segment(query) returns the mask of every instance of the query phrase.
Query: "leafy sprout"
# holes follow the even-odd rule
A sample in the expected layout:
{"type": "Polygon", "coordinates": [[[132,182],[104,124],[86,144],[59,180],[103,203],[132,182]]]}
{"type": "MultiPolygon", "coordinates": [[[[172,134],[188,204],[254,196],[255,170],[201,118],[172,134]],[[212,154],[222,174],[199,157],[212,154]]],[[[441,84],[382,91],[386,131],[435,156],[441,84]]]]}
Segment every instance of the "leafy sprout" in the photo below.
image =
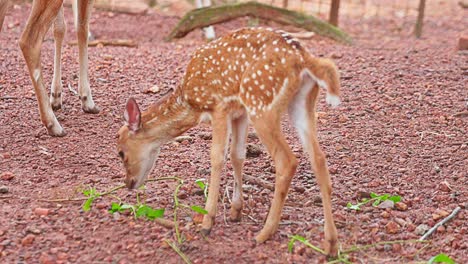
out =
{"type": "Polygon", "coordinates": [[[357,211],[361,209],[361,206],[371,202],[374,207],[376,207],[383,202],[387,200],[393,201],[395,203],[401,201],[401,197],[397,195],[393,195],[387,194],[379,195],[375,193],[370,193],[370,199],[365,198],[360,202],[353,204],[349,202],[346,207],[349,209],[357,211]]]}
{"type": "Polygon", "coordinates": [[[442,253],[439,254],[431,258],[428,262],[428,264],[436,263],[440,263],[455,264],[455,261],[447,255],[442,253]]]}

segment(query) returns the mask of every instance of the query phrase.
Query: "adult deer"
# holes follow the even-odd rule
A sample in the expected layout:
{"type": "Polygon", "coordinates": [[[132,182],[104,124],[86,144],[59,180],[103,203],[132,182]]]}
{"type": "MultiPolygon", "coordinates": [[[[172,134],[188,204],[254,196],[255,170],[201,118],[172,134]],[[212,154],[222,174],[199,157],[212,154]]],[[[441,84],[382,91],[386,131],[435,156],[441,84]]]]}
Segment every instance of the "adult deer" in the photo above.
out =
{"type": "MultiPolygon", "coordinates": [[[[62,104],[61,61],[61,50],[66,28],[63,12],[63,0],[34,0],[29,18],[20,39],[19,44],[26,62],[38,102],[41,120],[47,129],[49,134],[53,136],[62,136],[67,135],[59,123],[53,111],[61,108],[62,104]],[[54,73],[49,100],[43,81],[40,57],[43,40],[52,23],[54,23],[55,54],[54,59],[54,73]]],[[[95,104],[93,100],[89,84],[88,73],[88,56],[87,52],[88,38],[89,19],[92,7],[93,0],[76,0],[75,4],[77,9],[77,33],[79,52],[79,82],[78,91],[82,104],[83,111],[87,113],[98,113],[99,109],[95,104]]],[[[9,4],[10,0],[0,0],[0,31],[6,11],[9,4]]]]}
{"type": "Polygon", "coordinates": [[[232,133],[230,157],[234,170],[234,188],[230,214],[231,220],[240,221],[243,204],[242,187],[242,170],[245,157],[247,128],[250,121],[274,161],[276,169],[276,178],[274,196],[264,227],[256,237],[256,242],[263,242],[272,236],[278,228],[281,213],[289,187],[297,166],[297,160],[286,141],[281,129],[280,121],[283,112],[288,111],[290,119],[297,130],[302,143],[310,155],[310,160],[321,190],[325,220],[325,251],[331,255],[337,255],[337,233],[332,214],[331,203],[331,184],[325,156],[318,144],[315,112],[320,87],[327,90],[327,102],[336,107],[340,102],[339,96],[340,90],[339,75],[335,64],[330,60],[312,57],[298,41],[285,32],[260,29],[242,29],[215,41],[197,50],[188,65],[184,79],[175,91],[161,99],[142,114],[135,100],[131,98],[127,102],[124,114],[126,124],[120,128],[117,146],[126,170],[126,186],[131,189],[137,188],[144,182],[152,168],[160,150],[160,146],[193,127],[205,119],[211,119],[213,130],[213,140],[211,150],[211,175],[205,215],[202,224],[202,233],[208,234],[213,226],[219,194],[220,178],[224,163],[230,133],[232,133]]]}

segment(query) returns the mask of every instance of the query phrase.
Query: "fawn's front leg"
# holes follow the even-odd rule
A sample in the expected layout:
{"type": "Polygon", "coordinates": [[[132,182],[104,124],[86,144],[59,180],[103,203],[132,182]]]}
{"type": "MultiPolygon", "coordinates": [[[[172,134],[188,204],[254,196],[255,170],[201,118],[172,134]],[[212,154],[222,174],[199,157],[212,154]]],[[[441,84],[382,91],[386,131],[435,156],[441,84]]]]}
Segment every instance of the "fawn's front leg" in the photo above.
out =
{"type": "Polygon", "coordinates": [[[229,133],[227,115],[224,113],[219,113],[215,112],[212,117],[213,137],[211,149],[211,173],[209,185],[208,196],[205,208],[208,212],[203,219],[201,232],[204,236],[209,234],[214,223],[219,195],[220,179],[221,173],[224,166],[226,147],[228,140],[229,133]]]}
{"type": "Polygon", "coordinates": [[[242,187],[243,181],[242,176],[243,164],[245,160],[246,154],[246,143],[248,128],[248,119],[246,113],[240,117],[232,121],[232,137],[230,153],[231,161],[234,171],[234,184],[232,200],[230,214],[230,221],[239,221],[241,220],[243,204],[242,187]]]}

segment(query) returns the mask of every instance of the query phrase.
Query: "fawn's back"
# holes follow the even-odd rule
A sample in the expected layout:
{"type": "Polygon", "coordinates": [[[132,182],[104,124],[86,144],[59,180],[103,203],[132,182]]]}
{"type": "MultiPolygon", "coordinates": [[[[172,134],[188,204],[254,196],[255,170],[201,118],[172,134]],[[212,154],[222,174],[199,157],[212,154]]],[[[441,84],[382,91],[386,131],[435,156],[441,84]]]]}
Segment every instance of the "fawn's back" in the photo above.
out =
{"type": "MultiPolygon", "coordinates": [[[[181,85],[181,93],[186,101],[195,109],[202,111],[209,111],[219,106],[227,105],[231,109],[238,107],[246,107],[250,116],[260,115],[266,111],[286,105],[299,88],[302,77],[300,72],[306,69],[317,79],[317,72],[312,74],[314,66],[314,58],[306,52],[299,42],[287,33],[268,29],[247,29],[242,29],[208,44],[197,50],[188,65],[186,74],[181,85]]],[[[320,71],[324,71],[324,67],[315,67],[320,71]]],[[[334,65],[330,64],[331,69],[335,70],[334,65]]],[[[320,80],[316,83],[320,84],[320,80]]]]}

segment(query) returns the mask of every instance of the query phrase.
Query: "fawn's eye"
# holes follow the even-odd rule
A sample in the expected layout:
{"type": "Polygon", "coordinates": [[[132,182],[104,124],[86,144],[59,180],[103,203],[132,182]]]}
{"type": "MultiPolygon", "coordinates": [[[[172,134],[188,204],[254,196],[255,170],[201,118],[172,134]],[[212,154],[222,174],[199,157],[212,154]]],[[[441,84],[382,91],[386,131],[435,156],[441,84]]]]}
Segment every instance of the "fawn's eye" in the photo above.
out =
{"type": "Polygon", "coordinates": [[[124,152],[123,151],[119,151],[118,155],[119,155],[121,159],[124,159],[124,152]]]}

